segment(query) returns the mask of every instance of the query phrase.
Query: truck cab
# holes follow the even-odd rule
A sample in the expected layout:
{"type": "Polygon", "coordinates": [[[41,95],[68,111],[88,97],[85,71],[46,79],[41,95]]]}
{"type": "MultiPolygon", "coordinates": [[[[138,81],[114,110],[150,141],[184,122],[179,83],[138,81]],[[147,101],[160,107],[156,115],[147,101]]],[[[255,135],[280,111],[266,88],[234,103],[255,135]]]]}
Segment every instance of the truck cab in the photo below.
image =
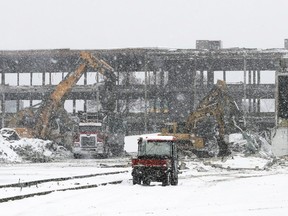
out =
{"type": "Polygon", "coordinates": [[[150,185],[151,181],[162,182],[162,186],[173,185],[178,185],[178,160],[176,142],[176,138],[172,136],[143,136],[138,139],[138,152],[137,157],[132,159],[132,168],[133,184],[141,184],[142,181],[144,185],[150,185]]]}
{"type": "Polygon", "coordinates": [[[102,123],[96,122],[90,122],[82,123],[83,122],[79,123],[79,135],[75,142],[74,143],[73,153],[75,158],[104,158],[108,157],[109,147],[108,149],[107,143],[107,139],[106,135],[102,131],[102,123]]]}

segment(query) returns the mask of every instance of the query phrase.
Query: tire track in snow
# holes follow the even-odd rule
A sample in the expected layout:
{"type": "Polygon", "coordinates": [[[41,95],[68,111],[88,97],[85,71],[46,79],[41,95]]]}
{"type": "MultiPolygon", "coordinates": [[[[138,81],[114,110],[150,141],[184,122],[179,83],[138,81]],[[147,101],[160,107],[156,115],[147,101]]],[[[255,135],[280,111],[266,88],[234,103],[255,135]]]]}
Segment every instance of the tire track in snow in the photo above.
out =
{"type": "MultiPolygon", "coordinates": [[[[20,191],[22,191],[22,188],[33,186],[36,186],[37,190],[41,190],[41,189],[37,187],[42,185],[40,184],[49,183],[57,183],[60,181],[65,181],[77,179],[82,179],[95,177],[121,174],[129,172],[130,171],[119,171],[115,172],[99,173],[96,174],[84,175],[68,177],[57,178],[47,179],[43,179],[39,180],[13,184],[3,185],[0,186],[1,188],[9,191],[9,188],[20,188],[20,191]]],[[[56,192],[86,189],[99,187],[100,186],[104,186],[114,184],[119,184],[123,182],[123,180],[116,180],[114,181],[108,181],[103,183],[93,184],[88,184],[79,186],[71,187],[66,187],[58,189],[53,189],[41,191],[39,192],[29,193],[21,195],[12,196],[0,198],[0,203],[19,200],[36,196],[41,196],[56,192]]]]}

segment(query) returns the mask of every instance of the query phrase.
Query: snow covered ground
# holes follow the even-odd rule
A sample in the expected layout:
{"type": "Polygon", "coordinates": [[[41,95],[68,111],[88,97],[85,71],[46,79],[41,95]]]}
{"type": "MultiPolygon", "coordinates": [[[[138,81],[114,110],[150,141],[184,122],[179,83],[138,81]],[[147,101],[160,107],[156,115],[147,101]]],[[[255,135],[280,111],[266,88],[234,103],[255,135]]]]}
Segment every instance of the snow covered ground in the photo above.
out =
{"type": "MultiPolygon", "coordinates": [[[[161,187],[161,184],[152,182],[151,186],[133,185],[131,179],[130,158],[95,160],[69,160],[65,162],[14,164],[5,164],[0,167],[0,185],[14,182],[41,179],[54,177],[96,173],[120,170],[128,170],[129,172],[121,175],[123,182],[117,185],[110,185],[94,188],[74,191],[56,192],[43,196],[38,196],[20,200],[0,203],[0,209],[1,215],[19,215],[23,216],[40,215],[59,215],[63,216],[79,215],[83,216],[94,215],[179,215],[230,215],[287,215],[288,207],[288,190],[287,186],[288,174],[288,160],[283,159],[275,161],[256,157],[244,157],[240,155],[225,161],[215,160],[184,159],[178,186],[161,187]],[[122,167],[108,167],[116,164],[124,165],[122,167]],[[231,169],[226,169],[228,164],[231,169]]],[[[120,178],[116,176],[115,180],[120,178]]],[[[26,191],[30,188],[25,188],[26,191]]]]}
{"type": "MultiPolygon", "coordinates": [[[[63,177],[117,171],[129,171],[120,175],[102,177],[102,182],[122,179],[122,184],[101,186],[95,188],[57,192],[42,196],[36,196],[19,200],[0,203],[0,214],[4,216],[28,216],[39,215],[60,216],[121,215],[130,216],[141,215],[177,215],[182,216],[187,215],[221,215],[225,216],[238,215],[260,216],[273,215],[287,215],[288,209],[288,189],[287,185],[288,177],[288,158],[273,158],[254,156],[245,156],[241,154],[236,154],[226,160],[186,158],[182,159],[178,186],[170,186],[164,187],[159,183],[152,182],[150,186],[132,185],[130,157],[98,160],[90,160],[68,159],[60,161],[45,163],[33,163],[29,162],[13,163],[0,163],[0,185],[56,177],[63,177]]],[[[133,149],[137,149],[135,141],[137,136],[126,139],[127,144],[133,149]],[[128,143],[129,139],[132,143],[128,143]]],[[[36,188],[18,188],[19,194],[26,193],[36,188]]],[[[95,180],[96,185],[99,180],[95,180]]]]}

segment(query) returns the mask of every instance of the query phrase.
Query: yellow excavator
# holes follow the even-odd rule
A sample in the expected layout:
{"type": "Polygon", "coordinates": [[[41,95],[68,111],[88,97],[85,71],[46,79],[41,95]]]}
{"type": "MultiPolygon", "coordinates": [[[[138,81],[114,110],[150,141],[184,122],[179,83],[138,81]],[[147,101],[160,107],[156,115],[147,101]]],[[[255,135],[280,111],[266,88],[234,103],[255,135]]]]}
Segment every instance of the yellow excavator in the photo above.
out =
{"type": "Polygon", "coordinates": [[[80,55],[81,62],[77,69],[73,72],[68,73],[64,79],[57,85],[48,98],[43,99],[39,107],[40,108],[30,107],[16,113],[8,123],[8,127],[15,128],[18,133],[27,137],[33,137],[43,139],[56,140],[62,138],[72,144],[73,137],[72,133],[73,133],[74,122],[70,119],[68,114],[64,108],[64,103],[66,98],[88,67],[92,68],[104,75],[109,77],[110,82],[116,82],[116,77],[111,66],[103,60],[94,57],[91,53],[83,51],[80,55]],[[61,131],[59,125],[60,121],[65,122],[66,131],[61,131]],[[70,132],[71,136],[67,136],[67,131],[70,132]]]}
{"type": "MultiPolygon", "coordinates": [[[[160,135],[172,135],[176,137],[178,141],[178,148],[183,152],[192,152],[201,157],[208,157],[207,152],[201,151],[206,147],[207,141],[207,137],[199,136],[200,129],[199,124],[208,118],[213,118],[216,123],[216,128],[214,132],[213,132],[216,138],[219,150],[218,156],[223,156],[231,154],[228,148],[228,145],[225,141],[225,134],[227,130],[227,127],[234,126],[236,117],[238,122],[240,116],[242,116],[240,111],[235,101],[228,95],[227,91],[227,87],[225,81],[218,80],[216,84],[212,89],[199,103],[195,111],[191,112],[187,119],[185,123],[181,122],[177,122],[165,123],[164,129],[163,127],[160,135]]],[[[210,125],[206,125],[206,129],[208,127],[213,127],[210,125]]]]}

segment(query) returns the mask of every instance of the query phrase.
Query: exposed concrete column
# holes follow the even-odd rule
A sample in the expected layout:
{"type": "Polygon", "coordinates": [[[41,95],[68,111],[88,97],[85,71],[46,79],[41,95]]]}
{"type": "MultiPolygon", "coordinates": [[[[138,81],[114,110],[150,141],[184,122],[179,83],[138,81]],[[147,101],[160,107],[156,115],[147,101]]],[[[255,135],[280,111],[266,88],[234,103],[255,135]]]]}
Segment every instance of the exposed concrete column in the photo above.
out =
{"type": "MultiPolygon", "coordinates": [[[[116,108],[118,114],[120,112],[119,99],[118,94],[119,96],[119,92],[117,90],[116,95],[117,95],[116,100],[116,108]]],[[[116,83],[118,84],[115,84],[119,87],[120,86],[120,82],[119,75],[120,77],[120,73],[117,69],[117,79],[116,83]]],[[[99,103],[99,89],[97,89],[97,106],[99,106],[98,101],[99,103]]],[[[97,72],[97,85],[99,81],[99,72],[97,72]]],[[[99,108],[97,108],[97,113],[99,110],[99,108]]],[[[117,66],[116,68],[118,68],[117,66]]]]}
{"type": "Polygon", "coordinates": [[[30,86],[34,85],[33,84],[33,74],[34,73],[30,72],[30,86]]]}
{"type": "Polygon", "coordinates": [[[261,112],[261,108],[260,103],[261,99],[259,97],[257,100],[257,112],[261,112]]]}
{"type": "Polygon", "coordinates": [[[84,75],[84,84],[86,87],[87,83],[87,72],[85,72],[84,75]]]}
{"type": "MultiPolygon", "coordinates": [[[[168,80],[167,83],[166,87],[168,87],[169,88],[171,80],[169,79],[172,79],[170,71],[171,71],[171,64],[168,60],[166,63],[165,61],[165,71],[167,71],[168,80]]],[[[171,109],[171,102],[170,97],[166,98],[164,98],[165,92],[163,92],[163,99],[165,99],[168,106],[168,111],[172,110],[171,109]]]]}
{"type": "MultiPolygon", "coordinates": [[[[243,114],[245,119],[247,116],[247,111],[249,112],[247,109],[246,111],[247,97],[247,62],[246,53],[244,53],[243,58],[243,70],[244,78],[243,76],[244,81],[243,86],[244,95],[243,99],[245,106],[246,107],[241,106],[245,109],[243,109],[244,113],[243,114]]],[[[246,121],[244,121],[244,127],[246,127],[246,121]]]]}
{"type": "Polygon", "coordinates": [[[20,100],[16,100],[16,111],[17,113],[20,109],[20,100]]]}
{"type": "Polygon", "coordinates": [[[196,99],[197,91],[197,85],[196,87],[197,83],[196,81],[197,67],[197,59],[194,59],[194,67],[192,73],[192,90],[193,94],[192,92],[193,97],[192,100],[193,106],[193,110],[190,111],[192,111],[196,109],[196,105],[197,97],[196,99]]]}
{"type": "MultiPolygon", "coordinates": [[[[151,84],[151,76],[150,72],[152,71],[149,71],[147,75],[148,75],[148,82],[147,83],[149,87],[151,84]]],[[[154,70],[153,68],[152,72],[154,70]]]]}
{"type": "MultiPolygon", "coordinates": [[[[158,89],[156,88],[157,84],[157,80],[156,76],[157,78],[157,73],[155,69],[153,69],[153,75],[154,81],[153,79],[154,83],[153,81],[154,89],[158,89]]],[[[155,112],[156,114],[157,108],[157,103],[158,97],[155,97],[153,101],[153,112],[155,112]]],[[[161,113],[162,112],[162,108],[161,110],[162,106],[160,109],[161,113]]],[[[161,73],[161,69],[160,67],[160,71],[161,73]]]]}
{"type": "MultiPolygon", "coordinates": [[[[30,72],[30,86],[34,85],[33,84],[33,74],[34,73],[30,72]]],[[[30,101],[30,107],[33,106],[33,100],[32,99],[28,100],[30,101]]]]}
{"type": "MultiPolygon", "coordinates": [[[[4,128],[5,126],[5,96],[4,89],[1,89],[2,93],[1,102],[1,113],[2,111],[1,120],[1,127],[4,128]]],[[[5,88],[4,85],[3,88],[5,88]]]]}
{"type": "MultiPolygon", "coordinates": [[[[84,105],[83,110],[84,108],[84,113],[88,114],[87,113],[87,101],[88,100],[84,99],[84,105]]],[[[87,86],[87,72],[85,71],[83,75],[84,75],[84,86],[87,86]]],[[[86,114],[86,118],[87,120],[87,116],[86,114]]]]}
{"type": "Polygon", "coordinates": [[[87,100],[85,98],[84,103],[84,113],[87,113],[87,100]]]}
{"type": "MultiPolygon", "coordinates": [[[[20,111],[19,110],[20,102],[19,104],[19,99],[17,99],[16,102],[16,112],[20,111]]],[[[20,84],[20,80],[19,75],[20,75],[18,70],[17,75],[17,86],[21,85],[20,84]]]]}
{"type": "MultiPolygon", "coordinates": [[[[257,71],[257,83],[258,87],[259,87],[261,79],[260,74],[261,74],[259,68],[257,71]]],[[[257,103],[257,112],[260,112],[261,111],[260,100],[262,99],[258,98],[257,103]]]]}
{"type": "Polygon", "coordinates": [[[49,85],[53,84],[52,83],[52,74],[53,73],[49,72],[49,85]]]}
{"type": "MultiPolygon", "coordinates": [[[[248,112],[250,113],[252,111],[251,96],[251,91],[247,91],[249,92],[249,96],[248,101],[249,102],[248,105],[248,112]]],[[[251,88],[251,70],[249,70],[248,73],[248,84],[250,90],[251,88]]]]}
{"type": "Polygon", "coordinates": [[[165,97],[165,88],[164,84],[165,86],[164,79],[164,69],[160,68],[160,81],[159,79],[160,85],[160,108],[162,113],[166,112],[165,111],[165,105],[167,102],[166,98],[165,97]]]}
{"type": "Polygon", "coordinates": [[[2,69],[1,74],[1,84],[4,85],[5,85],[5,73],[2,69]]]}
{"type": "MultiPolygon", "coordinates": [[[[252,94],[253,100],[253,110],[251,111],[256,112],[257,112],[257,107],[256,98],[254,94],[255,93],[252,94]]],[[[257,71],[253,70],[253,77],[252,75],[253,79],[253,90],[256,86],[256,72],[257,71]]]]}
{"type": "Polygon", "coordinates": [[[76,114],[76,101],[77,100],[73,99],[73,114],[76,114]]]}
{"type": "MultiPolygon", "coordinates": [[[[144,73],[145,73],[144,76],[144,109],[145,107],[144,114],[144,132],[147,133],[148,129],[148,113],[147,108],[148,104],[147,97],[148,96],[147,93],[147,73],[148,67],[147,69],[148,65],[147,66],[148,62],[145,56],[145,60],[144,73]]],[[[127,113],[129,113],[129,110],[127,106],[127,113]]]]}
{"type": "Polygon", "coordinates": [[[20,84],[19,72],[18,71],[16,75],[17,77],[17,86],[21,85],[20,84]]]}
{"type": "Polygon", "coordinates": [[[207,71],[207,85],[209,89],[213,87],[212,86],[214,85],[214,71],[210,69],[207,71]]]}
{"type": "Polygon", "coordinates": [[[202,69],[200,72],[200,83],[199,83],[201,87],[204,85],[204,72],[202,69]]]}
{"type": "Polygon", "coordinates": [[[223,79],[226,83],[226,71],[224,69],[223,74],[223,79]]]}
{"type": "MultiPolygon", "coordinates": [[[[130,89],[130,73],[128,72],[126,72],[126,78],[125,87],[129,89],[130,89]]],[[[128,114],[130,111],[129,106],[130,102],[130,98],[129,98],[130,96],[128,95],[125,101],[126,105],[126,113],[128,114]]],[[[145,71],[145,83],[146,89],[147,87],[147,71],[145,71]]],[[[147,91],[147,89],[146,90],[145,88],[145,94],[147,91]]]]}
{"type": "Polygon", "coordinates": [[[257,84],[256,83],[256,72],[257,71],[253,70],[253,85],[257,84]]]}
{"type": "Polygon", "coordinates": [[[45,78],[46,80],[45,73],[44,71],[42,74],[42,85],[45,85],[45,80],[46,82],[45,78]]]}
{"type": "MultiPolygon", "coordinates": [[[[1,94],[1,114],[2,112],[1,119],[1,126],[2,128],[5,127],[5,96],[4,89],[1,89],[2,93],[1,94]]],[[[5,88],[5,74],[3,70],[1,72],[1,83],[2,87],[0,85],[0,89],[1,88],[5,88]]]]}

